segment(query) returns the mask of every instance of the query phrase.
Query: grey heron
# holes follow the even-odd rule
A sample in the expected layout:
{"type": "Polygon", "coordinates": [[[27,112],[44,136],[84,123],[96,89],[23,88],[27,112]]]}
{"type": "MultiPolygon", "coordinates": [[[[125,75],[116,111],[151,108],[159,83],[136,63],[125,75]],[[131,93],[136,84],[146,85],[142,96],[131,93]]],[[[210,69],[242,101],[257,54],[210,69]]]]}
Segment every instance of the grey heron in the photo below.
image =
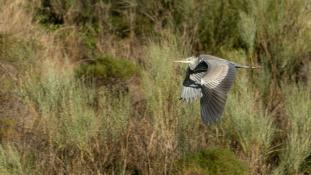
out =
{"type": "Polygon", "coordinates": [[[185,101],[190,102],[197,98],[200,98],[201,112],[201,116],[203,123],[208,124],[214,123],[219,119],[223,112],[227,97],[227,94],[231,87],[235,78],[236,68],[255,68],[257,67],[244,66],[215,56],[209,55],[200,55],[196,56],[190,57],[184,60],[173,61],[175,62],[184,63],[190,64],[187,69],[186,76],[183,82],[183,87],[181,95],[181,99],[185,101]]]}

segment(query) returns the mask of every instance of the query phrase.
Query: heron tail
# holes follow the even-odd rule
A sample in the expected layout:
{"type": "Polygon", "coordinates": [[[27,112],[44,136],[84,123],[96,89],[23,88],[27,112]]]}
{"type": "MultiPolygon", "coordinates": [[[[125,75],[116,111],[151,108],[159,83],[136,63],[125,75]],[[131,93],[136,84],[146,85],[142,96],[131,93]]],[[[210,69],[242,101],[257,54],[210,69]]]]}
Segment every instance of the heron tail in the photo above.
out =
{"type": "Polygon", "coordinates": [[[253,69],[262,68],[259,66],[249,66],[237,64],[235,62],[235,67],[238,68],[242,68],[253,69]]]}

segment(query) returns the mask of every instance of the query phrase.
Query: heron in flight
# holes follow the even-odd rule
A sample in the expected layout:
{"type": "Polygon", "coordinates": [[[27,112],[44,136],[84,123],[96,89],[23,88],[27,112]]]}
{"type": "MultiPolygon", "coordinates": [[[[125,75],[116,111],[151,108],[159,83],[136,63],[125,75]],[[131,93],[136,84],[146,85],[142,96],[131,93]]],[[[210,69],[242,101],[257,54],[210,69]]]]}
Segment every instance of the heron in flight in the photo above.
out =
{"type": "Polygon", "coordinates": [[[183,87],[181,95],[181,99],[187,102],[190,102],[197,98],[200,98],[201,112],[201,116],[203,123],[208,124],[214,123],[219,119],[223,112],[227,97],[227,94],[231,87],[235,78],[236,68],[255,68],[257,67],[244,66],[215,56],[209,55],[201,55],[197,56],[190,57],[184,60],[179,60],[174,62],[185,63],[189,65],[187,69],[186,76],[183,82],[183,87]]]}

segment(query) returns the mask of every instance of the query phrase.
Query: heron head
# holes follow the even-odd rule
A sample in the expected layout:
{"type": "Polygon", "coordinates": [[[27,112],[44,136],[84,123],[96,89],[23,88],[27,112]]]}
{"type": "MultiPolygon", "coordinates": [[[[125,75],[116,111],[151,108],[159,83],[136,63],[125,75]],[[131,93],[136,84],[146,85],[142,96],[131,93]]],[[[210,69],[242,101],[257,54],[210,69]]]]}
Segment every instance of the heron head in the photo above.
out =
{"type": "Polygon", "coordinates": [[[177,60],[173,62],[184,63],[188,63],[190,68],[192,69],[197,65],[199,61],[198,57],[193,56],[188,58],[187,58],[183,60],[177,60]]]}

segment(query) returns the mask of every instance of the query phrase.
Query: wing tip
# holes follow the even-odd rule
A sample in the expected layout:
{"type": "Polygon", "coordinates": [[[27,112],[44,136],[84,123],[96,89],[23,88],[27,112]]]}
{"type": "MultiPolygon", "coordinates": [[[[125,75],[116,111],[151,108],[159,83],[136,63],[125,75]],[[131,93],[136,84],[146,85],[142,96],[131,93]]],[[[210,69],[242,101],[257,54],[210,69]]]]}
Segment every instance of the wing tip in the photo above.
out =
{"type": "Polygon", "coordinates": [[[210,117],[203,116],[201,113],[201,118],[204,125],[211,125],[217,123],[220,119],[221,121],[222,116],[221,118],[222,115],[221,114],[218,116],[208,116],[210,117]]]}

